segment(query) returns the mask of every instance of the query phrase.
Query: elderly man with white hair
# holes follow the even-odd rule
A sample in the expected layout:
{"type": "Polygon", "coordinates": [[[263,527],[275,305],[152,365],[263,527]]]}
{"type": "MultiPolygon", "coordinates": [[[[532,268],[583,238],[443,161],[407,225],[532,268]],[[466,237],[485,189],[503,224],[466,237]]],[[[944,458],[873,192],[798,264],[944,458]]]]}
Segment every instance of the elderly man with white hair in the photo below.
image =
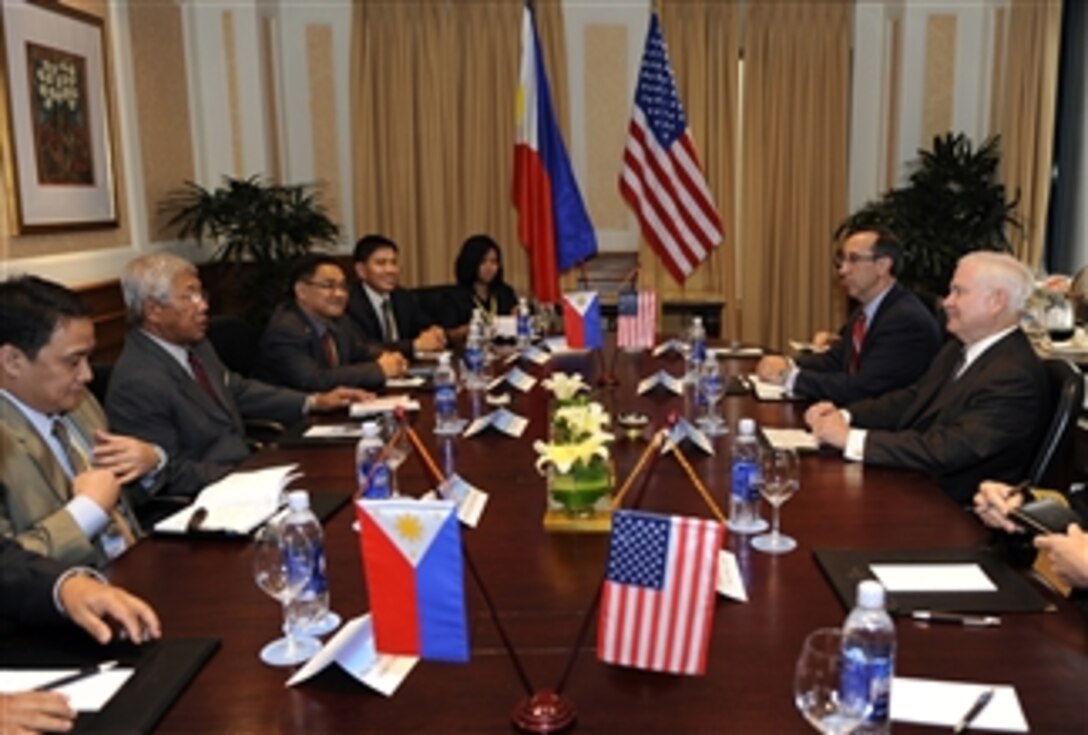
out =
{"type": "Polygon", "coordinates": [[[993,479],[1013,483],[1025,476],[1049,420],[1045,373],[1028,340],[1018,326],[1020,314],[1033,285],[1031,270],[1008,254],[980,250],[966,255],[959,261],[944,306],[948,319],[947,330],[958,339],[948,341],[929,369],[919,380],[907,388],[851,404],[844,411],[826,401],[813,405],[804,417],[820,442],[843,450],[845,459],[876,465],[928,471],[957,502],[968,504],[982,479],[993,479]]]}

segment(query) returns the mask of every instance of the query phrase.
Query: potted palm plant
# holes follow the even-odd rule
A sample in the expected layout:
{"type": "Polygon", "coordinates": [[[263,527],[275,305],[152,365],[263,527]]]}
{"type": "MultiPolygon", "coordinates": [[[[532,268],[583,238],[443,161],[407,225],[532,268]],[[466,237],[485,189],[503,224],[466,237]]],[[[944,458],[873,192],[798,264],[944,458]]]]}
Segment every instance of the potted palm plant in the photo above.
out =
{"type": "Polygon", "coordinates": [[[904,265],[898,279],[934,307],[940,295],[945,293],[959,257],[973,250],[984,249],[1010,251],[1009,228],[1023,229],[1014,213],[1019,197],[1007,202],[1005,187],[998,178],[999,155],[999,136],[989,137],[977,151],[963,133],[934,137],[933,150],[918,150],[919,159],[913,163],[907,185],[893,189],[848,217],[837,229],[836,238],[848,230],[871,226],[885,226],[901,239],[904,251],[904,265]]]}
{"type": "Polygon", "coordinates": [[[317,246],[336,243],[340,229],[327,215],[319,200],[317,186],[306,184],[284,185],[263,181],[257,175],[242,179],[224,176],[222,185],[212,191],[191,181],[168,194],[159,207],[170,216],[167,227],[175,227],[179,238],[215,246],[214,259],[226,265],[223,277],[233,282],[231,290],[236,288],[247,317],[255,323],[261,323],[287,291],[290,269],[297,258],[310,252],[317,246]]]}

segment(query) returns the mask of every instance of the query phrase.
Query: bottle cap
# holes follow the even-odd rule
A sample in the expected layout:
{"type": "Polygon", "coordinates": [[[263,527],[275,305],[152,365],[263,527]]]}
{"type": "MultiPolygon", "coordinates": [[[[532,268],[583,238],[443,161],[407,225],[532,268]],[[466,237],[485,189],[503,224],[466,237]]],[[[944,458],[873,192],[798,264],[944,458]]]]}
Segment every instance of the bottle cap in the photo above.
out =
{"type": "Polygon", "coordinates": [[[702,326],[702,320],[701,316],[694,316],[693,319],[693,325],[702,326]]]}
{"type": "Polygon", "coordinates": [[[741,418],[738,424],[739,433],[743,435],[754,435],[756,426],[755,421],[751,418],[741,418]]]}
{"type": "Polygon", "coordinates": [[[287,493],[288,507],[290,511],[295,512],[309,510],[310,506],[310,499],[308,491],[304,490],[292,490],[287,493]]]}
{"type": "Polygon", "coordinates": [[[439,365],[444,367],[449,366],[450,362],[451,356],[449,351],[444,351],[439,354],[438,360],[439,365]]]}
{"type": "Polygon", "coordinates": [[[376,422],[369,421],[362,423],[362,434],[364,438],[378,438],[380,429],[376,422]]]}
{"type": "Polygon", "coordinates": [[[867,609],[883,609],[885,601],[885,591],[881,584],[875,580],[864,580],[858,583],[857,594],[857,606],[867,609]]]}

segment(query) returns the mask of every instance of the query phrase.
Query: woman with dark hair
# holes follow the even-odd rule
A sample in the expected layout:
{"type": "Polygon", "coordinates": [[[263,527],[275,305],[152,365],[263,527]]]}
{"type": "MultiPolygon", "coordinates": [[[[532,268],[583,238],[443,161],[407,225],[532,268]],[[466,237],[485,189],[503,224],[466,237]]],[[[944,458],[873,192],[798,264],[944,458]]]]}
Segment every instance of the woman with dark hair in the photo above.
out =
{"type": "Polygon", "coordinates": [[[458,325],[467,325],[471,318],[473,309],[479,308],[486,319],[514,313],[517,303],[516,293],[503,279],[502,257],[499,246],[490,236],[479,234],[465,239],[455,263],[455,272],[457,283],[455,301],[458,325]]]}

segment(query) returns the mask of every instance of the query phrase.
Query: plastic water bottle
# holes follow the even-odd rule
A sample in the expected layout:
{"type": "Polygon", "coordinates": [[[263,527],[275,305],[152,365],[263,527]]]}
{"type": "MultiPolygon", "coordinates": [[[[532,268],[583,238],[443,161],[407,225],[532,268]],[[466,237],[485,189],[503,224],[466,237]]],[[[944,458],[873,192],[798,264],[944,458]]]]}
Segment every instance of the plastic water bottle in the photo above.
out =
{"type": "Polygon", "coordinates": [[[890,698],[896,646],[896,633],[894,623],[885,608],[885,590],[876,580],[864,580],[858,584],[856,606],[847,617],[843,629],[843,666],[840,692],[845,702],[858,697],[871,704],[867,719],[855,733],[887,733],[890,728],[890,698]]]}
{"type": "MultiPolygon", "coordinates": [[[[686,368],[685,381],[694,384],[698,383],[701,368],[706,359],[706,334],[701,317],[695,316],[689,329],[687,335],[685,355],[686,359],[686,368]]],[[[695,395],[698,399],[698,391],[695,395]]]]}
{"type": "Polygon", "coordinates": [[[485,356],[484,351],[483,323],[480,311],[476,309],[470,322],[463,358],[465,366],[465,386],[472,391],[485,388],[484,367],[485,356]]]}
{"type": "Polygon", "coordinates": [[[382,499],[391,497],[391,472],[387,463],[381,456],[383,445],[378,424],[374,422],[363,422],[362,427],[363,434],[356,446],[356,466],[359,497],[370,499],[382,499]]]}
{"type": "Polygon", "coordinates": [[[528,348],[531,342],[532,330],[532,318],[530,309],[526,297],[519,297],[516,314],[516,343],[517,349],[523,351],[528,348]]]}
{"type": "Polygon", "coordinates": [[[450,352],[442,352],[439,357],[438,365],[434,373],[433,379],[435,394],[434,400],[435,412],[435,434],[441,436],[449,436],[459,433],[461,425],[457,407],[457,390],[456,373],[451,363],[450,352]]]}
{"type": "Polygon", "coordinates": [[[292,626],[304,633],[322,634],[314,629],[327,628],[322,624],[329,613],[329,591],[325,564],[323,530],[320,522],[311,510],[309,493],[303,489],[288,492],[288,513],[283,521],[283,535],[297,534],[307,538],[313,551],[313,566],[307,584],[299,594],[287,604],[287,618],[292,626]]]}
{"type": "Polygon", "coordinates": [[[752,418],[743,418],[739,421],[737,433],[733,440],[731,450],[731,487],[729,519],[727,524],[729,529],[739,533],[755,533],[767,529],[767,523],[759,515],[760,447],[755,433],[756,425],[752,418]]]}

